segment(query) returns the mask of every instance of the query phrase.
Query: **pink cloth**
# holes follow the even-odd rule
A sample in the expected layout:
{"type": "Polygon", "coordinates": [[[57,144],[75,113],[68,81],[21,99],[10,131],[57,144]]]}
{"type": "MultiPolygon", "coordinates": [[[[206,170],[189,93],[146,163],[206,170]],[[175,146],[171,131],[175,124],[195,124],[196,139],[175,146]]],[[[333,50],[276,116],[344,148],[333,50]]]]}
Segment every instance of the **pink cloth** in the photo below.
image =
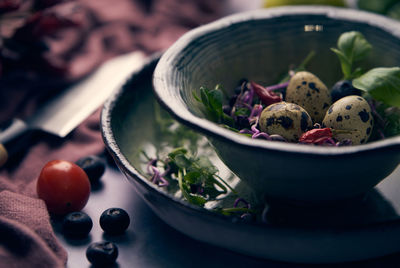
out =
{"type": "MultiPolygon", "coordinates": [[[[148,54],[165,49],[187,30],[217,18],[223,1],[205,0],[120,0],[116,1],[104,0],[79,0],[58,4],[47,9],[43,14],[55,14],[79,25],[79,27],[67,27],[55,33],[44,34],[36,29],[35,35],[42,35],[50,50],[32,62],[26,61],[23,66],[10,64],[0,59],[3,74],[0,78],[0,123],[15,117],[25,118],[34,112],[48,96],[62,90],[65,86],[78,80],[88,74],[105,60],[116,55],[135,50],[141,50],[148,54]]],[[[83,156],[102,153],[104,149],[99,126],[100,108],[63,140],[45,135],[29,147],[26,153],[15,162],[0,170],[0,267],[53,267],[64,266],[67,260],[67,254],[55,238],[44,202],[36,197],[36,181],[41,169],[46,162],[55,159],[62,159],[74,161],[83,156]]],[[[30,36],[29,29],[28,34],[22,31],[21,40],[27,39],[29,44],[35,38],[30,36]]],[[[53,0],[35,0],[39,3],[56,3],[61,1],[53,0]]]]}

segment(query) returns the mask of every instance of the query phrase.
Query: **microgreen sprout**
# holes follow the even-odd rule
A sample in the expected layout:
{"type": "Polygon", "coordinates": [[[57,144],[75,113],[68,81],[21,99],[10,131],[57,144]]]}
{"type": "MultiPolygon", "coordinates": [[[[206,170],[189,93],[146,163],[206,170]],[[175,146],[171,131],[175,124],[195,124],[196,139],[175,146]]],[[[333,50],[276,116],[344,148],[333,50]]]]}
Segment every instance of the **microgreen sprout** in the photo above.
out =
{"type": "Polygon", "coordinates": [[[144,154],[148,161],[146,167],[147,172],[151,175],[150,181],[155,184],[161,187],[168,187],[172,181],[177,181],[180,190],[184,199],[190,203],[201,206],[204,206],[206,202],[216,200],[222,195],[229,193],[237,194],[235,190],[217,174],[218,170],[210,161],[207,157],[192,155],[187,149],[180,147],[172,150],[165,159],[161,159],[149,158],[144,152],[144,154]]]}

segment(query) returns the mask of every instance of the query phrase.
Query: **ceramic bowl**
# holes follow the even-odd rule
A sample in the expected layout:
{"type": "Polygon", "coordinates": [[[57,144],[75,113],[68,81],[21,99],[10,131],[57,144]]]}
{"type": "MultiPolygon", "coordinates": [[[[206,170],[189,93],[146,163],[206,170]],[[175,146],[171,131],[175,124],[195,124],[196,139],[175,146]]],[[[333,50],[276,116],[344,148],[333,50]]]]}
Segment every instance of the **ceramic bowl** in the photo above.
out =
{"type": "MultiPolygon", "coordinates": [[[[225,266],[238,267],[243,259],[242,254],[258,257],[254,259],[244,258],[244,262],[251,267],[285,266],[270,260],[307,263],[324,263],[341,262],[340,267],[371,267],[371,263],[385,268],[385,263],[393,263],[393,256],[372,262],[343,264],[343,262],[364,260],[386,255],[400,251],[400,198],[398,194],[400,187],[400,168],[370,192],[366,198],[319,207],[291,205],[279,203],[270,203],[266,205],[265,221],[260,219],[253,221],[240,221],[237,217],[225,216],[212,210],[190,204],[178,195],[174,187],[165,189],[151,182],[151,175],[147,173],[146,161],[143,157],[143,150],[150,157],[169,152],[172,148],[170,136],[165,134],[157,111],[161,111],[154,97],[151,84],[152,76],[158,57],[156,56],[145,63],[139,71],[132,74],[131,78],[108,99],[103,108],[101,118],[101,127],[104,143],[121,171],[132,186],[132,191],[112,192],[119,195],[130,194],[130,196],[120,196],[116,199],[132,203],[132,198],[141,197],[155,214],[167,224],[194,239],[212,245],[205,245],[194,241],[188,250],[195,248],[193,256],[200,253],[209,257],[201,260],[191,267],[216,266],[215,262],[204,264],[208,260],[218,258],[220,264],[225,261],[225,266]],[[211,246],[213,245],[234,251],[234,258],[227,252],[211,246]]],[[[241,196],[254,205],[250,189],[241,187],[243,183],[234,184],[240,179],[231,178],[231,174],[225,165],[216,157],[214,149],[201,139],[196,142],[204,155],[214,160],[220,176],[226,180],[241,196]]],[[[154,250],[168,247],[170,243],[169,239],[174,239],[173,244],[184,242],[174,235],[171,230],[160,226],[156,229],[152,219],[144,219],[150,223],[146,230],[135,227],[135,232],[155,232],[161,234],[158,246],[149,246],[154,250]]],[[[226,208],[231,207],[234,200],[224,197],[219,205],[226,208]]],[[[143,216],[139,209],[135,207],[135,217],[143,216]]],[[[165,263],[163,255],[172,251],[168,251],[157,255],[165,263]]],[[[127,246],[124,239],[121,246],[127,246]]],[[[326,264],[311,267],[325,267],[326,264]]],[[[116,178],[106,176],[107,180],[116,178]]],[[[299,265],[304,268],[310,265],[299,265]]]]}
{"type": "Polygon", "coordinates": [[[213,87],[220,83],[227,90],[233,89],[240,79],[245,78],[267,85],[275,83],[290,64],[300,63],[312,49],[317,55],[307,69],[320,77],[329,87],[342,78],[337,56],[329,49],[336,46],[337,40],[341,33],[354,30],[362,32],[367,39],[373,46],[373,51],[365,62],[366,68],[382,66],[400,66],[400,23],[382,16],[356,10],[329,7],[307,6],[258,10],[233,15],[195,29],[185,34],[164,53],[156,67],[153,78],[154,92],[159,101],[178,121],[206,135],[219,156],[230,169],[251,187],[267,198],[290,201],[310,203],[328,202],[355,197],[368,191],[393,172],[400,162],[400,136],[355,146],[339,147],[320,147],[251,139],[224,128],[206,119],[202,113],[199,104],[193,96],[193,92],[199,93],[200,86],[213,87]]]}

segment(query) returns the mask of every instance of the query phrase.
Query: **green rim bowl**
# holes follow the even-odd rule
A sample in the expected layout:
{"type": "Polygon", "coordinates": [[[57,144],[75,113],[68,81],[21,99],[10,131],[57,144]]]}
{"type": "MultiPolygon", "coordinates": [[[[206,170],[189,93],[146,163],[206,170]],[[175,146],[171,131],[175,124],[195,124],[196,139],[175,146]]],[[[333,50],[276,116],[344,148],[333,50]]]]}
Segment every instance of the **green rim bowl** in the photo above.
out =
{"type": "Polygon", "coordinates": [[[341,78],[340,66],[336,56],[330,51],[330,47],[336,47],[336,41],[342,32],[355,30],[361,32],[373,46],[373,51],[365,63],[366,67],[400,66],[400,23],[382,16],[358,10],[317,6],[299,6],[264,9],[232,15],[195,29],[185,34],[162,55],[153,75],[153,83],[155,95],[164,108],[180,122],[204,134],[213,146],[221,160],[237,175],[251,187],[269,199],[311,203],[331,202],[356,197],[368,191],[393,172],[400,162],[400,137],[398,136],[361,145],[342,147],[322,147],[251,139],[224,128],[204,118],[199,104],[193,96],[193,92],[199,93],[200,86],[213,87],[219,83],[227,90],[233,89],[240,79],[245,78],[264,84],[274,84],[287,69],[290,64],[300,63],[312,49],[317,55],[308,68],[330,87],[341,78]]]}

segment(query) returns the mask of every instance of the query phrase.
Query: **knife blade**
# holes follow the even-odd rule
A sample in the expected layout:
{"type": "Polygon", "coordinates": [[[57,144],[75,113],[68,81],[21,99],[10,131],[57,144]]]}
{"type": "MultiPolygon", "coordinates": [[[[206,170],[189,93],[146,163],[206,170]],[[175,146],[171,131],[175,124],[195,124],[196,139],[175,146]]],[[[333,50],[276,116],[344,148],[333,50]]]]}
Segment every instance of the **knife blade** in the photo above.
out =
{"type": "Polygon", "coordinates": [[[134,71],[139,69],[145,60],[145,55],[141,52],[132,52],[127,54],[115,57],[107,61],[89,76],[78,83],[63,91],[45,104],[33,115],[25,121],[18,119],[14,119],[7,128],[0,133],[0,167],[6,163],[9,157],[18,151],[17,146],[24,135],[32,131],[39,130],[44,131],[63,138],[68,134],[99,107],[104,103],[104,102],[117,88],[122,86],[134,71]]]}

